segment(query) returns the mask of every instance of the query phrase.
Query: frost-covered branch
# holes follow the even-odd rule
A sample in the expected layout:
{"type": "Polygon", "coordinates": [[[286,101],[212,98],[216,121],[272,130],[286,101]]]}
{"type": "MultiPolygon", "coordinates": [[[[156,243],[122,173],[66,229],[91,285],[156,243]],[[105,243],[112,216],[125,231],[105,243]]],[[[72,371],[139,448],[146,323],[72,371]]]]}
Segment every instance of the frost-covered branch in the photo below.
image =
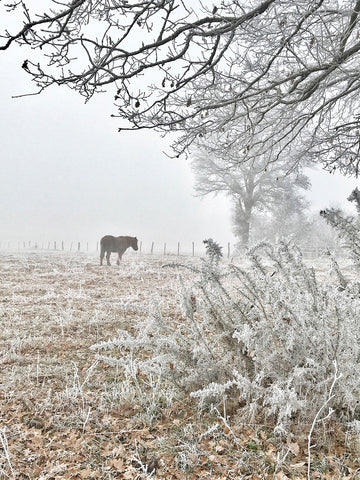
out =
{"type": "Polygon", "coordinates": [[[287,157],[290,151],[297,152],[299,162],[304,156],[322,162],[328,169],[358,175],[360,162],[359,131],[359,99],[360,79],[358,68],[360,52],[359,29],[360,0],[301,0],[296,2],[271,0],[225,0],[208,6],[199,0],[188,5],[180,0],[139,1],[81,0],[49,1],[40,8],[27,1],[0,6],[2,22],[0,50],[7,50],[15,44],[25,47],[26,55],[22,67],[30,75],[40,91],[54,84],[69,86],[88,99],[98,92],[113,89],[117,117],[121,120],[120,129],[137,129],[156,128],[163,132],[180,132],[173,144],[176,154],[184,153],[193,143],[204,142],[215,135],[217,144],[237,146],[245,151],[245,160],[265,156],[271,161],[287,157]]]}
{"type": "Polygon", "coordinates": [[[338,375],[338,369],[336,361],[334,361],[334,378],[329,391],[328,397],[324,403],[319,409],[315,416],[311,426],[310,431],[308,435],[308,473],[307,471],[308,480],[311,480],[311,476],[310,472],[311,468],[311,449],[315,446],[312,443],[312,435],[314,431],[315,427],[317,423],[322,422],[327,419],[332,415],[333,411],[330,407],[328,414],[323,418],[319,418],[321,413],[324,409],[332,400],[334,396],[333,391],[337,382],[341,379],[341,374],[338,375]]]}
{"type": "Polygon", "coordinates": [[[344,247],[348,250],[350,256],[355,262],[358,267],[360,266],[360,225],[358,219],[351,216],[346,216],[338,209],[331,208],[320,211],[320,214],[326,221],[337,233],[340,238],[343,242],[344,247]]]}

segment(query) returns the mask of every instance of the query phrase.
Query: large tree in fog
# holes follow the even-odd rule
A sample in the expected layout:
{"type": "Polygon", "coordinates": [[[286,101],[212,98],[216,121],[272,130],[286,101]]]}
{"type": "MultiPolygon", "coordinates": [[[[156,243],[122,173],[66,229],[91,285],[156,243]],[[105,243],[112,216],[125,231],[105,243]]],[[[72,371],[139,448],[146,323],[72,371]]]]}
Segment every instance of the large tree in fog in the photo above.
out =
{"type": "Polygon", "coordinates": [[[306,205],[301,192],[311,186],[307,177],[297,170],[292,170],[292,161],[284,162],[277,161],[269,165],[265,159],[243,162],[240,154],[233,151],[231,157],[229,152],[220,159],[205,151],[198,151],[193,160],[192,165],[196,180],[195,189],[198,195],[203,196],[222,193],[232,198],[234,213],[234,232],[243,245],[247,245],[250,237],[251,224],[256,213],[261,212],[273,213],[276,219],[278,210],[302,211],[306,205]]]}
{"type": "MultiPolygon", "coordinates": [[[[253,242],[257,242],[265,240],[275,242],[285,237],[292,237],[297,244],[311,244],[312,226],[308,208],[310,204],[304,196],[300,188],[291,188],[280,195],[276,205],[270,209],[257,213],[254,217],[251,227],[251,237],[253,242]]],[[[234,228],[236,229],[238,223],[235,210],[234,221],[234,228]]]]}
{"type": "MultiPolygon", "coordinates": [[[[22,68],[32,76],[38,92],[52,85],[67,85],[88,99],[98,92],[109,90],[115,96],[116,114],[122,119],[121,128],[155,128],[165,131],[181,131],[173,144],[179,154],[195,140],[217,134],[219,144],[236,144],[247,150],[244,160],[267,156],[271,160],[287,158],[289,151],[306,151],[329,169],[337,169],[354,175],[359,172],[360,150],[359,136],[360,126],[360,75],[359,0],[224,0],[217,2],[170,0],[97,0],[69,0],[38,2],[9,0],[0,4],[1,38],[0,49],[5,50],[16,44],[23,46],[24,58],[22,68]]],[[[301,162],[301,155],[293,158],[301,162]]]]}

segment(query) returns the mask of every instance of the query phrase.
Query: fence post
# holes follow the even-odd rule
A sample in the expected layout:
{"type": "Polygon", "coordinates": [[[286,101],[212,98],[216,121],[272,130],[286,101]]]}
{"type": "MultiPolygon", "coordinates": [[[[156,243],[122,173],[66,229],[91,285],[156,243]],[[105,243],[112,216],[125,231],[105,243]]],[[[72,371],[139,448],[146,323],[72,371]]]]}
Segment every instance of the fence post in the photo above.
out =
{"type": "Polygon", "coordinates": [[[194,241],[193,243],[192,241],[192,255],[194,258],[195,254],[194,241]]]}
{"type": "Polygon", "coordinates": [[[54,250],[57,250],[57,243],[58,242],[54,241],[54,250]]]}
{"type": "Polygon", "coordinates": [[[78,242],[78,251],[80,251],[80,242],[78,242]]]}
{"type": "Polygon", "coordinates": [[[139,253],[141,256],[142,248],[142,240],[140,243],[139,253]]]}
{"type": "Polygon", "coordinates": [[[181,255],[180,254],[180,242],[178,242],[177,251],[177,256],[181,255]]]}
{"type": "Polygon", "coordinates": [[[154,242],[152,242],[151,249],[151,254],[153,254],[154,242]]]}
{"type": "Polygon", "coordinates": [[[230,241],[228,244],[228,258],[230,258],[230,241]]]}
{"type": "Polygon", "coordinates": [[[62,241],[62,252],[64,249],[64,241],[62,241]]]}

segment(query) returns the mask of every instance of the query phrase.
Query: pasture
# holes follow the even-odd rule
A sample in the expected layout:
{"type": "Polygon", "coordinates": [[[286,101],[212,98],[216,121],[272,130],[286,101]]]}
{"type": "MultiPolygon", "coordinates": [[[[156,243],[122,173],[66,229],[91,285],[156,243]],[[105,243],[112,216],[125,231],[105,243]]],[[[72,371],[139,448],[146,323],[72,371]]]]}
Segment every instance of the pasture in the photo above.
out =
{"type": "MultiPolygon", "coordinates": [[[[237,422],[236,414],[228,417],[198,410],[193,400],[157,383],[144,385],[128,385],[128,391],[118,389],[116,381],[124,375],[119,368],[100,361],[90,346],[116,336],[118,328],[132,330],[137,321],[147,318],[155,304],[167,318],[180,318],[178,269],[162,268],[172,257],[126,254],[120,266],[100,267],[98,254],[71,252],[0,252],[0,441],[0,479],[144,479],[148,478],[185,479],[209,478],[214,479],[307,479],[307,427],[298,426],[291,438],[276,437],[271,425],[258,423],[246,424],[237,422]]],[[[358,478],[356,445],[339,424],[325,422],[316,433],[316,451],[313,455],[312,478],[349,480],[358,478]]],[[[200,258],[184,257],[179,261],[189,264],[199,264],[200,258]]],[[[181,271],[186,281],[193,281],[192,271],[181,271]]]]}

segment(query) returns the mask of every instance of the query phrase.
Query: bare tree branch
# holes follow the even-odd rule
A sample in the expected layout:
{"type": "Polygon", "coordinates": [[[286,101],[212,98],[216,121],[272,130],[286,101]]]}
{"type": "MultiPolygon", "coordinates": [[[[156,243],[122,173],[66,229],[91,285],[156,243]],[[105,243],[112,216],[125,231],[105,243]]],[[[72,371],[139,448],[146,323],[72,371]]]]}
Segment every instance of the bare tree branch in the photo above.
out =
{"type": "Polygon", "coordinates": [[[271,163],[290,156],[298,163],[305,156],[323,164],[330,170],[337,169],[346,174],[358,175],[360,162],[359,122],[360,55],[359,0],[299,0],[295,2],[288,0],[223,0],[215,6],[196,0],[188,7],[180,0],[49,0],[41,10],[25,0],[11,4],[2,15],[3,25],[7,18],[12,26],[0,31],[0,50],[6,50],[15,44],[27,47],[28,56],[22,65],[32,78],[40,92],[54,84],[65,85],[76,90],[88,100],[98,92],[115,88],[116,115],[121,121],[120,129],[140,129],[155,128],[163,132],[179,132],[173,146],[177,155],[186,152],[193,143],[200,144],[214,139],[219,146],[246,150],[243,161],[260,157],[271,163]],[[20,25],[15,30],[13,21],[20,25]]]}

